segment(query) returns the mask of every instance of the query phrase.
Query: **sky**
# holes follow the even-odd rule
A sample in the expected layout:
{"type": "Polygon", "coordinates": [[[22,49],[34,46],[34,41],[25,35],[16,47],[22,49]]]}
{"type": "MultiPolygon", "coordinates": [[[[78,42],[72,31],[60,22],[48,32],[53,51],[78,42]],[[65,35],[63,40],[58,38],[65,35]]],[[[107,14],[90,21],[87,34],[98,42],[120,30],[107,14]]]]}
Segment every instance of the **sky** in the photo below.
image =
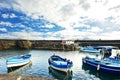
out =
{"type": "Polygon", "coordinates": [[[120,0],[0,0],[0,39],[18,39],[37,40],[101,40],[120,40],[120,0]]]}

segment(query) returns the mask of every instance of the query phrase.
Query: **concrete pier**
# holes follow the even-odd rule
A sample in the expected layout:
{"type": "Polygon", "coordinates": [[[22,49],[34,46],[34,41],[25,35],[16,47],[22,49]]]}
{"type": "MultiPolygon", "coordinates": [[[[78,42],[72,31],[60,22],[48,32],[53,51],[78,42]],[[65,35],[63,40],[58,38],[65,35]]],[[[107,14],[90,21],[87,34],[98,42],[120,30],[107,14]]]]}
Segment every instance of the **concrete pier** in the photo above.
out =
{"type": "Polygon", "coordinates": [[[115,46],[120,48],[120,40],[74,40],[74,44],[66,45],[67,44],[63,45],[62,42],[62,40],[0,40],[0,50],[16,49],[37,49],[41,50],[39,49],[48,50],[78,50],[78,47],[81,46],[115,46]]]}
{"type": "Polygon", "coordinates": [[[45,78],[33,76],[23,75],[22,76],[18,75],[12,75],[4,74],[0,74],[0,80],[55,80],[53,79],[45,78]]]}

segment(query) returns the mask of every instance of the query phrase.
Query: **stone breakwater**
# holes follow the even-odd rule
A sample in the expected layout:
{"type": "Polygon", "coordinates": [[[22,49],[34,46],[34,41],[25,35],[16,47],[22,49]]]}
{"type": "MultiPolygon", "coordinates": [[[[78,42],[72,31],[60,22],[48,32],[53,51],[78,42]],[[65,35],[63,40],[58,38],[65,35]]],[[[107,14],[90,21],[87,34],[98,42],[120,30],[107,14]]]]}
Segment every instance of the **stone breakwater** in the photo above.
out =
{"type": "Polygon", "coordinates": [[[30,41],[24,40],[0,40],[0,50],[4,50],[13,49],[27,49],[31,48],[32,44],[30,41]]]}
{"type": "Polygon", "coordinates": [[[37,49],[41,50],[39,49],[46,50],[78,50],[78,47],[81,46],[116,46],[120,48],[120,40],[76,40],[75,39],[74,44],[62,44],[62,40],[0,40],[0,50],[16,49],[37,49]]]}
{"type": "Polygon", "coordinates": [[[61,40],[56,41],[58,40],[34,40],[36,41],[32,40],[31,41],[25,40],[0,40],[0,50],[16,49],[35,49],[50,50],[79,50],[77,49],[78,45],[76,44],[72,44],[68,45],[64,44],[61,43],[61,40]]]}

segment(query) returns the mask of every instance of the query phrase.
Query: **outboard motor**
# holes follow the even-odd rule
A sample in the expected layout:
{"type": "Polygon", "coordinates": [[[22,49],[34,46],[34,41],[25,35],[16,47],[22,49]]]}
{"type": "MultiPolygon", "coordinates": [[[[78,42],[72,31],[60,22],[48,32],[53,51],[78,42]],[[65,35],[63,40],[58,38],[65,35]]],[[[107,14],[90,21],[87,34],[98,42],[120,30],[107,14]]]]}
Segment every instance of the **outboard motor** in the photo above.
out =
{"type": "Polygon", "coordinates": [[[105,58],[109,58],[110,57],[112,53],[112,49],[110,48],[103,48],[101,51],[101,52],[103,56],[103,60],[105,58]]]}
{"type": "Polygon", "coordinates": [[[120,59],[120,53],[119,51],[115,57],[116,59],[120,59]]]}
{"type": "Polygon", "coordinates": [[[110,48],[107,49],[108,55],[109,58],[112,54],[112,49],[110,48]]]}

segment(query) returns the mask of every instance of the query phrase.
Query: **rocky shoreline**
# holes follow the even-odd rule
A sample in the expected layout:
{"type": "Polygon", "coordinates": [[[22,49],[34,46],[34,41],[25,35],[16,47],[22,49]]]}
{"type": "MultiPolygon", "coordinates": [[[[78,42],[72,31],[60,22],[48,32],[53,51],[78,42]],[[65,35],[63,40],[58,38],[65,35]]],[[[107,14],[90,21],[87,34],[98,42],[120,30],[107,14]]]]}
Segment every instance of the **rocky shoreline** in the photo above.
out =
{"type": "Polygon", "coordinates": [[[46,78],[34,76],[22,75],[12,75],[4,74],[0,74],[0,80],[1,80],[56,80],[51,78],[51,79],[50,78],[46,78]]]}

